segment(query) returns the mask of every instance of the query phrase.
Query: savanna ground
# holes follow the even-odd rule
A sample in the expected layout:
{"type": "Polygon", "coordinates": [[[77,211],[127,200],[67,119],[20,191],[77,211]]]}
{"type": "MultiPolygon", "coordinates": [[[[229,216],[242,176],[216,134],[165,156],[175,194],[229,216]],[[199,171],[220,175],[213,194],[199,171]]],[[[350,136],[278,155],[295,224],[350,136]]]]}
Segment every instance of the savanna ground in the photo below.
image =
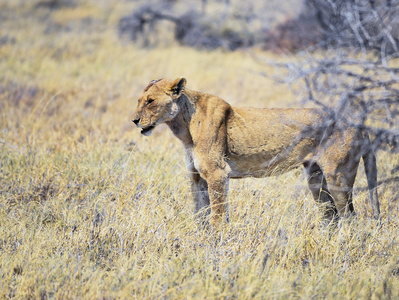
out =
{"type": "MultiPolygon", "coordinates": [[[[363,168],[359,169],[354,200],[357,217],[340,223],[338,227],[329,231],[321,226],[321,215],[309,192],[301,170],[268,179],[230,181],[230,222],[216,232],[196,227],[192,212],[184,155],[180,143],[166,127],[158,127],[150,138],[142,137],[130,121],[140,93],[151,78],[186,76],[189,88],[218,95],[235,105],[278,107],[298,106],[297,99],[286,86],[280,86],[258,73],[273,74],[274,69],[253,59],[254,52],[199,51],[172,45],[160,48],[144,49],[118,39],[115,28],[117,20],[134,6],[133,1],[83,1],[74,6],[62,6],[53,10],[35,1],[0,1],[0,298],[83,299],[146,298],[328,298],[349,298],[392,299],[399,297],[399,190],[395,181],[379,186],[382,223],[380,228],[372,218],[363,168]]],[[[391,177],[390,171],[399,161],[399,156],[378,151],[379,180],[391,177]]],[[[270,60],[296,59],[269,53],[255,53],[270,60]]]]}

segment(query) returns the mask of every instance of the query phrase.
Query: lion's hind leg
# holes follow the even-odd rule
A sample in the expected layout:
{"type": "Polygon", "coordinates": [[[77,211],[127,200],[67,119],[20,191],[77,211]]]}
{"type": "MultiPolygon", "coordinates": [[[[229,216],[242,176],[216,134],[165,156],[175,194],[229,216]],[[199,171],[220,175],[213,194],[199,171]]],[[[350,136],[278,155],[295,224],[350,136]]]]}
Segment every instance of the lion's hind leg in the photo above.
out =
{"type": "Polygon", "coordinates": [[[326,175],[328,187],[339,214],[342,216],[353,216],[355,213],[353,202],[353,189],[362,153],[363,142],[359,131],[358,131],[348,129],[344,131],[338,131],[330,137],[330,141],[325,144],[320,161],[322,167],[326,175]]]}
{"type": "MultiPolygon", "coordinates": [[[[369,145],[362,157],[364,162],[365,170],[366,175],[370,194],[370,201],[372,205],[373,214],[374,218],[378,220],[380,216],[380,204],[378,199],[377,186],[378,185],[377,180],[377,169],[376,158],[374,153],[369,145]]],[[[366,137],[369,144],[368,134],[366,137]]]]}
{"type": "Polygon", "coordinates": [[[335,203],[337,209],[340,215],[346,216],[350,216],[355,215],[355,212],[353,204],[353,188],[357,171],[357,167],[359,162],[353,162],[349,165],[335,168],[330,168],[326,172],[327,180],[330,191],[335,203]]]}
{"type": "Polygon", "coordinates": [[[327,188],[327,183],[326,178],[322,170],[318,164],[314,161],[304,162],[304,166],[307,173],[307,177],[308,185],[316,202],[320,204],[324,212],[324,219],[329,222],[334,221],[338,216],[338,212],[333,199],[330,193],[327,188]]]}

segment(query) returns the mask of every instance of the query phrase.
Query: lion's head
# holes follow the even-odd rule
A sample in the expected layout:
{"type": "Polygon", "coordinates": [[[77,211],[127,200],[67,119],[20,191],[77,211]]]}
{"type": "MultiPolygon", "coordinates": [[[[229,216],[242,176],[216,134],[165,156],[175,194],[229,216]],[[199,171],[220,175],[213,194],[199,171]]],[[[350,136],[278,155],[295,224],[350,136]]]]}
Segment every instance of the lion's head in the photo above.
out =
{"type": "Polygon", "coordinates": [[[154,80],[150,82],[144,90],[138,101],[138,105],[132,119],[136,126],[142,128],[141,134],[148,136],[151,135],[152,131],[157,125],[171,120],[176,117],[179,111],[179,108],[176,101],[184,91],[186,83],[186,79],[182,77],[172,81],[165,79],[154,80]]]}

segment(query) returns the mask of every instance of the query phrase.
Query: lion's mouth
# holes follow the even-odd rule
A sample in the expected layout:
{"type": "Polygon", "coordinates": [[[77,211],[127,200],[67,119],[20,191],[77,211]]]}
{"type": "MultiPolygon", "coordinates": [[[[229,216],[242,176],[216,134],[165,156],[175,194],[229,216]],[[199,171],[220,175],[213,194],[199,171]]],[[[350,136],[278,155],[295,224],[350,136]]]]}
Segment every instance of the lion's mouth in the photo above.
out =
{"type": "Polygon", "coordinates": [[[151,126],[144,128],[141,130],[141,134],[148,136],[150,135],[152,131],[155,127],[156,126],[152,125],[151,126]]]}

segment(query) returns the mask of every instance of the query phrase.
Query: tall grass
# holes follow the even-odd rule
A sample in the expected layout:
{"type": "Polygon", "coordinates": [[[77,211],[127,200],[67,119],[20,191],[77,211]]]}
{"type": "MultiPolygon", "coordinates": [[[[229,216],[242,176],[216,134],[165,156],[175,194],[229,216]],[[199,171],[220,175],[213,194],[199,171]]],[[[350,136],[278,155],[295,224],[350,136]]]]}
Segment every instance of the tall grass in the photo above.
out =
{"type": "MultiPolygon", "coordinates": [[[[0,37],[9,36],[0,49],[0,298],[82,298],[86,299],[143,298],[370,298],[393,299],[399,297],[399,251],[398,242],[399,208],[397,183],[386,183],[379,188],[382,210],[382,226],[372,221],[363,169],[359,173],[354,203],[358,217],[342,221],[337,228],[329,230],[320,225],[321,215],[306,187],[305,179],[300,170],[276,177],[259,180],[251,179],[231,182],[229,195],[231,220],[217,231],[198,229],[194,220],[182,147],[165,126],[159,126],[150,138],[142,137],[130,122],[137,98],[149,80],[163,77],[172,78],[185,75],[189,88],[219,95],[234,105],[271,107],[292,105],[295,98],[287,88],[261,76],[259,72],[272,74],[273,70],[256,62],[249,53],[202,52],[174,46],[163,49],[140,49],[116,39],[115,22],[133,3],[126,1],[111,6],[108,1],[84,1],[73,7],[65,6],[53,11],[33,1],[3,1],[0,5],[0,13],[4,22],[0,29],[0,37]]],[[[388,178],[392,165],[398,165],[398,156],[380,152],[378,156],[379,179],[388,178]]],[[[282,59],[272,54],[263,53],[271,60],[282,59]]]]}

